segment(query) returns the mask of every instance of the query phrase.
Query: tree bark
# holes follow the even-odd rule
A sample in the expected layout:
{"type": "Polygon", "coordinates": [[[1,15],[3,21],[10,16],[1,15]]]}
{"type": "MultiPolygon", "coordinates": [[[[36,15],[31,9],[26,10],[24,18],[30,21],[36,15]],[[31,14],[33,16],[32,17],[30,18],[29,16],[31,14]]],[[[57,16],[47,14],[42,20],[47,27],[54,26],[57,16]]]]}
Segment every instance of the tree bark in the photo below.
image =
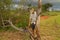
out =
{"type": "Polygon", "coordinates": [[[41,8],[42,6],[42,0],[38,0],[38,8],[41,8]]]}
{"type": "Polygon", "coordinates": [[[7,20],[3,20],[9,22],[10,25],[12,25],[10,26],[19,31],[23,31],[22,27],[21,29],[15,26],[12,22],[13,21],[7,20]]]}

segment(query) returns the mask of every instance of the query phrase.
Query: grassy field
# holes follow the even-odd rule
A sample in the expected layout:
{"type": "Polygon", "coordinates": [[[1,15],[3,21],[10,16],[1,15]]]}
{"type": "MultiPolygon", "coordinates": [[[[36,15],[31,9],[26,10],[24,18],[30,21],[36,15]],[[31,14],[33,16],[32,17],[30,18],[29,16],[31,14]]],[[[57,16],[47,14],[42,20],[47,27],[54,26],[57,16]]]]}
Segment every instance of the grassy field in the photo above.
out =
{"type": "Polygon", "coordinates": [[[60,11],[54,11],[50,12],[43,12],[42,15],[53,16],[60,15],[60,11]]]}
{"type": "MultiPolygon", "coordinates": [[[[40,22],[40,34],[41,34],[41,38],[42,40],[60,40],[60,12],[46,12],[46,13],[43,13],[44,15],[48,16],[48,18],[47,19],[41,19],[41,22],[40,22]]],[[[27,33],[24,32],[22,35],[19,31],[12,31],[13,29],[9,28],[10,30],[9,32],[7,27],[5,31],[0,31],[0,40],[29,40],[29,36],[27,35],[27,33]]],[[[20,24],[17,24],[19,28],[19,26],[22,26],[20,24]]],[[[23,25],[24,26],[26,22],[23,25]]],[[[21,18],[23,17],[26,18],[23,16],[21,18]]],[[[27,15],[26,16],[28,18],[27,15]]],[[[22,19],[21,19],[22,20],[22,19]]],[[[21,21],[22,22],[22,21],[21,21]]],[[[24,21],[23,21],[24,22],[24,21]]],[[[2,30],[2,29],[1,29],[2,30]]]]}
{"type": "Polygon", "coordinates": [[[41,19],[40,26],[41,36],[42,40],[60,40],[60,15],[55,15],[56,14],[59,14],[60,12],[49,12],[49,15],[50,13],[55,13],[54,15],[53,17],[52,14],[51,15],[51,16],[50,16],[46,19],[42,20],[44,19],[41,19]]]}

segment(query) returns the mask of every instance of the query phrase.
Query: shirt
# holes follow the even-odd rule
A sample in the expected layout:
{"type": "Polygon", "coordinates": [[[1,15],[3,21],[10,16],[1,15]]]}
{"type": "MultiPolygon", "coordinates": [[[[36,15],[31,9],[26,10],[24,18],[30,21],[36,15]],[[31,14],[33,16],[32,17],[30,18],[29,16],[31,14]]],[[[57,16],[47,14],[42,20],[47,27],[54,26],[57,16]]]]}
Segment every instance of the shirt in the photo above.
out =
{"type": "Polygon", "coordinates": [[[37,24],[36,23],[37,14],[35,10],[34,12],[30,14],[31,23],[37,24]]]}

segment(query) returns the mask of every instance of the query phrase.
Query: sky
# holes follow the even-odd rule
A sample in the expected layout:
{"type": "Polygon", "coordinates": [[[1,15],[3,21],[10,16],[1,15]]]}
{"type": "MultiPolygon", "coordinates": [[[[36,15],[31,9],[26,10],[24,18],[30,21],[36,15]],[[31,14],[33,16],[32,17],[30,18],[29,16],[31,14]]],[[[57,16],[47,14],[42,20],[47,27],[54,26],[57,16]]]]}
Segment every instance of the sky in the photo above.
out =
{"type": "MultiPolygon", "coordinates": [[[[53,4],[53,8],[55,8],[56,10],[56,8],[60,9],[60,0],[42,0],[42,3],[52,3],[53,4]]],[[[37,5],[37,1],[39,0],[28,0],[29,2],[27,3],[33,3],[31,4],[37,5]]],[[[17,3],[21,0],[13,0],[17,3]]]]}
{"type": "MultiPolygon", "coordinates": [[[[60,9],[60,0],[42,0],[43,5],[45,3],[52,3],[53,5],[52,9],[53,8],[56,9],[60,9]]],[[[34,2],[35,2],[39,0],[34,0],[34,2]]]]}
{"type": "Polygon", "coordinates": [[[46,2],[51,3],[53,4],[53,6],[52,8],[59,10],[60,8],[60,0],[42,0],[42,3],[48,3],[46,2]]]}
{"type": "MultiPolygon", "coordinates": [[[[49,2],[52,3],[60,3],[60,0],[42,0],[43,3],[49,2]]],[[[35,2],[39,1],[37,0],[26,0],[30,2],[30,1],[35,2]]],[[[18,2],[21,0],[14,0],[12,1],[18,2]]]]}
{"type": "Polygon", "coordinates": [[[45,2],[50,2],[55,3],[60,2],[60,0],[41,0],[45,2]]]}
{"type": "MultiPolygon", "coordinates": [[[[42,0],[42,3],[52,3],[54,8],[57,7],[55,8],[60,8],[60,0],[42,0]]],[[[33,2],[37,2],[39,0],[30,0],[33,2]]]]}

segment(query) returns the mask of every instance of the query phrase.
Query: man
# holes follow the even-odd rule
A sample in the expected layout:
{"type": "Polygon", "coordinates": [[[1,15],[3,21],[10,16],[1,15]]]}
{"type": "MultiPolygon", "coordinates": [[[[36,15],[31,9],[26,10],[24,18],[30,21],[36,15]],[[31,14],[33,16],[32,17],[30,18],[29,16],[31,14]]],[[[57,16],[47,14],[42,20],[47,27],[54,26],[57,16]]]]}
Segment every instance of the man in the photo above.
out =
{"type": "Polygon", "coordinates": [[[37,14],[35,10],[32,8],[30,11],[30,15],[29,22],[29,26],[32,30],[31,29],[32,34],[34,37],[32,38],[31,36],[32,40],[34,38],[34,40],[37,36],[36,35],[36,31],[35,31],[37,18],[37,14]]]}
{"type": "Polygon", "coordinates": [[[34,30],[36,25],[37,15],[36,11],[32,8],[30,12],[30,26],[34,32],[34,30]]]}
{"type": "MultiPolygon", "coordinates": [[[[37,12],[32,8],[30,11],[30,16],[29,21],[29,25],[32,30],[31,31],[34,36],[34,39],[40,39],[39,36],[40,38],[39,30],[38,30],[40,23],[40,17],[38,12],[37,12]]],[[[31,38],[33,39],[32,36],[31,38]]],[[[37,11],[38,11],[38,10],[37,9],[37,11]]]]}

